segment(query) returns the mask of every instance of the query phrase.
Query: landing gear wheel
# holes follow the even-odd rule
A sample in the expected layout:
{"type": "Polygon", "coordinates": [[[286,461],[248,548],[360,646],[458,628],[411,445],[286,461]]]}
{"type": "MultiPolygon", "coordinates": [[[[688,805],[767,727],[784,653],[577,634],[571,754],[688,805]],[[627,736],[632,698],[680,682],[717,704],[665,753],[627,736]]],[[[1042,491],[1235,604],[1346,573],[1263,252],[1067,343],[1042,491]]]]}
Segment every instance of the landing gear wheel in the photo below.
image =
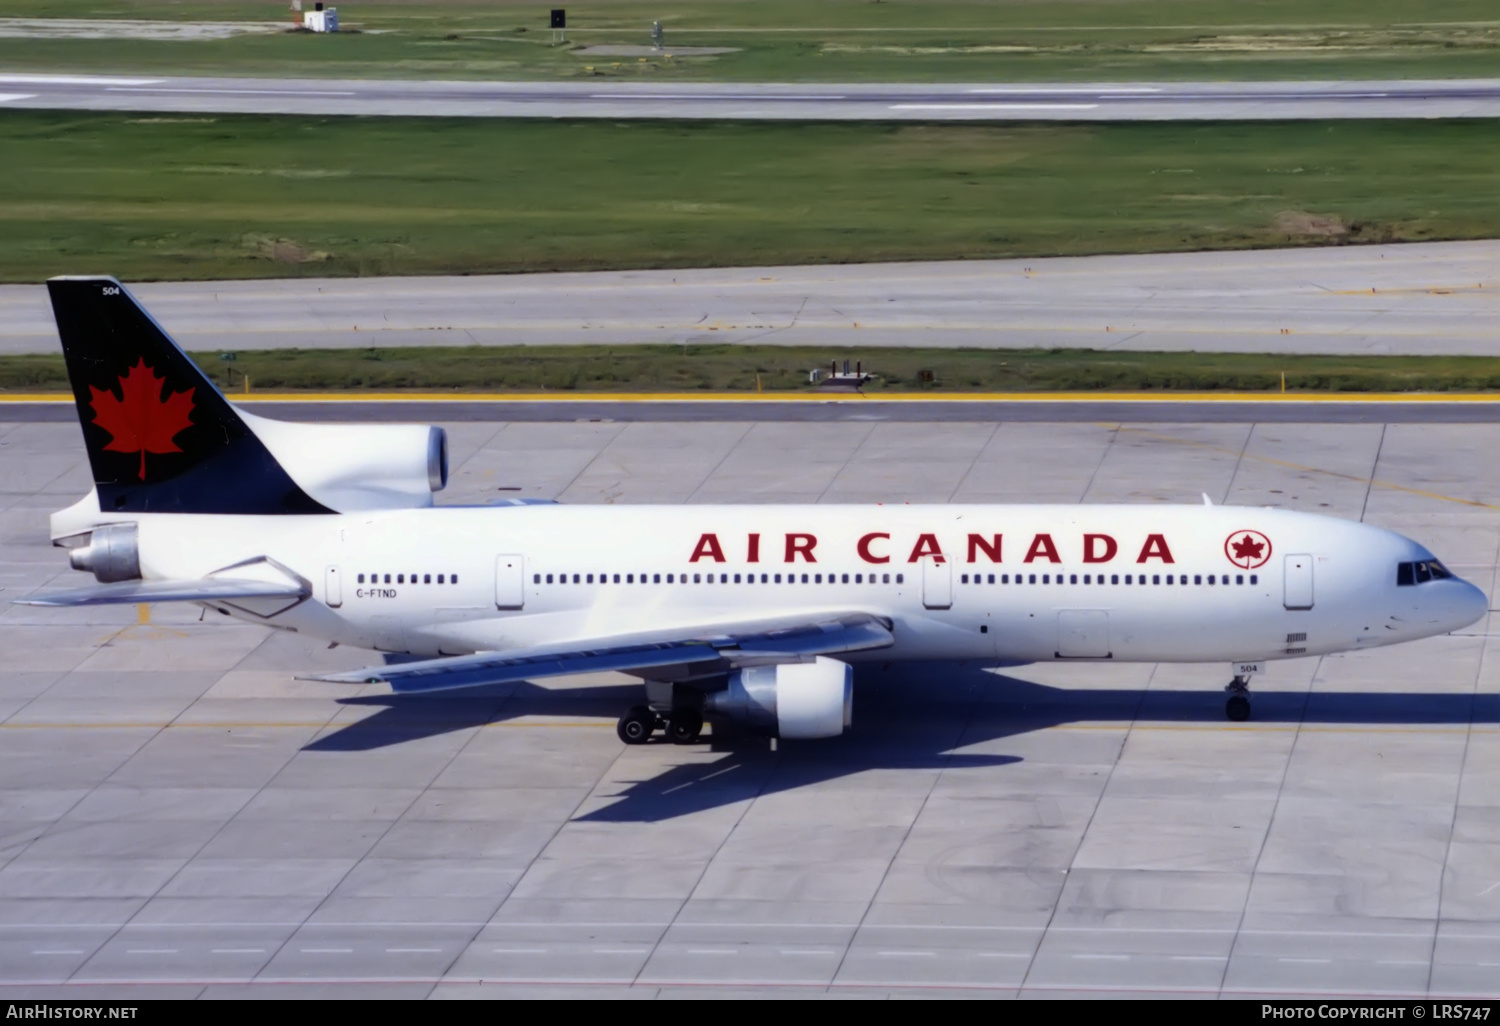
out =
{"type": "Polygon", "coordinates": [[[698,712],[688,709],[673,711],[668,720],[666,734],[673,743],[683,745],[695,743],[700,737],[703,726],[703,718],[698,712]]]}
{"type": "Polygon", "coordinates": [[[650,708],[645,706],[638,706],[630,709],[617,723],[617,735],[622,742],[628,745],[642,745],[648,743],[657,725],[657,718],[650,708]]]}
{"type": "Polygon", "coordinates": [[[1243,722],[1249,719],[1251,712],[1251,704],[1249,698],[1242,694],[1234,694],[1227,700],[1225,709],[1228,719],[1235,722],[1243,722]]]}

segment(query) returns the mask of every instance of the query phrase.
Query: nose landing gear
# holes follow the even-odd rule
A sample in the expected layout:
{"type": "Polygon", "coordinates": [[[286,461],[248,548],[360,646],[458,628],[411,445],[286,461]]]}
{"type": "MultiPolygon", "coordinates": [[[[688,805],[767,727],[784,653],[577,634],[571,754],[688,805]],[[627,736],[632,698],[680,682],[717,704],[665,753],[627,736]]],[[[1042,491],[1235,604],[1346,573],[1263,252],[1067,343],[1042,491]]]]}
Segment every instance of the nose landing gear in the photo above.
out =
{"type": "Polygon", "coordinates": [[[1250,675],[1236,675],[1225,689],[1229,696],[1226,702],[1225,711],[1228,719],[1235,722],[1243,722],[1249,719],[1251,712],[1251,705],[1249,689],[1250,675]]]}

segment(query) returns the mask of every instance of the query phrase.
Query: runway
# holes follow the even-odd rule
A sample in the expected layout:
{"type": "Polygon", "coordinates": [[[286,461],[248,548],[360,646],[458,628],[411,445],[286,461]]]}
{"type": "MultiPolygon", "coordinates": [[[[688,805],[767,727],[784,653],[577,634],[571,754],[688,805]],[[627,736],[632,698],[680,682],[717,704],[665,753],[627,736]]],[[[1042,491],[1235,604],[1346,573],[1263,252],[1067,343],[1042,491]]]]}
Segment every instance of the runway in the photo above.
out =
{"type": "MultiPolygon", "coordinates": [[[[1230,252],[948,262],[413,278],[307,279],[179,283],[127,283],[158,320],[189,350],[447,345],[652,344],[743,343],[832,347],[911,346],[1345,354],[1494,355],[1500,351],[1500,242],[1485,241],[1372,246],[1334,246],[1230,252]]],[[[55,329],[44,286],[0,285],[0,354],[57,352],[55,329]]]]}
{"type": "Polygon", "coordinates": [[[1042,121],[1258,120],[1344,118],[1488,118],[1500,115],[1500,80],[1155,83],[758,84],[754,83],[488,82],[57,75],[0,73],[0,105],[25,108],[190,113],[502,117],[805,120],[1042,121]]]}
{"type": "MultiPolygon", "coordinates": [[[[324,997],[834,995],[1493,996],[1500,925],[1500,676],[1487,625],[1393,649],[1271,664],[1249,725],[1221,720],[1226,666],[1043,665],[1005,671],[936,664],[857,677],[853,734],[837,741],[779,745],[722,733],[702,747],[622,747],[612,724],[635,690],[603,675],[419,702],[293,679],[302,670],[362,666],[368,655],[179,608],[63,611],[3,605],[0,624],[0,997],[24,1000],[266,995],[324,997]]],[[[569,422],[449,422],[454,472],[444,503],[536,496],[574,502],[1201,502],[1287,506],[1375,522],[1417,537],[1456,570],[1493,594],[1500,527],[1500,426],[1485,424],[650,422],[569,422]]],[[[0,600],[74,577],[46,539],[46,517],[89,487],[76,425],[16,421],[0,406],[0,600]]]]}

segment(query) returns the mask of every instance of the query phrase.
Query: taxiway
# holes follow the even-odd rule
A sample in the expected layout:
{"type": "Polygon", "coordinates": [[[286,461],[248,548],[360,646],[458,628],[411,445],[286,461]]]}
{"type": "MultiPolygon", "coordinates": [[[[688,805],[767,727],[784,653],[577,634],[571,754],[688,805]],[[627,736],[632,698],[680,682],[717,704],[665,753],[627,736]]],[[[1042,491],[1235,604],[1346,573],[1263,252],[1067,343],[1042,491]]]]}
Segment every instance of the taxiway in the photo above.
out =
{"type": "MultiPolygon", "coordinates": [[[[1277,663],[1258,681],[1255,720],[1239,726],[1221,720],[1226,666],[926,666],[857,678],[853,734],[837,741],[779,745],[723,734],[698,747],[619,745],[612,723],[635,692],[618,677],[598,676],[415,701],[292,679],[300,670],[362,666],[369,656],[169,606],[143,622],[133,610],[47,610],[4,605],[0,626],[0,996],[24,999],[252,995],[363,996],[812,994],[1484,995],[1499,990],[1500,670],[1486,626],[1393,649],[1277,663]]],[[[685,423],[451,422],[455,474],[444,503],[537,496],[575,502],[1202,501],[1295,507],[1379,523],[1421,539],[1461,574],[1493,590],[1500,531],[1500,425],[1206,423],[787,423],[710,420],[685,423]]],[[[73,577],[46,538],[46,517],[90,485],[75,424],[0,422],[0,600],[73,577]]]]}

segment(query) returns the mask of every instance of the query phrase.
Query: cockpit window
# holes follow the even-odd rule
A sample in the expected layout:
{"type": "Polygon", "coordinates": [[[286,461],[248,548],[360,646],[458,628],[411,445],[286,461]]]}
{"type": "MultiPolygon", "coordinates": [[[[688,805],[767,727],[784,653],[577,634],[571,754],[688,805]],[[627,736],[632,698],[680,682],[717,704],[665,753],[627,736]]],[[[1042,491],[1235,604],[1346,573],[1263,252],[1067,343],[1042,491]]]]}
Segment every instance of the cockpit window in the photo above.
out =
{"type": "Polygon", "coordinates": [[[1450,578],[1454,575],[1437,559],[1424,561],[1399,563],[1397,571],[1397,586],[1411,586],[1426,583],[1430,581],[1450,578]]]}

